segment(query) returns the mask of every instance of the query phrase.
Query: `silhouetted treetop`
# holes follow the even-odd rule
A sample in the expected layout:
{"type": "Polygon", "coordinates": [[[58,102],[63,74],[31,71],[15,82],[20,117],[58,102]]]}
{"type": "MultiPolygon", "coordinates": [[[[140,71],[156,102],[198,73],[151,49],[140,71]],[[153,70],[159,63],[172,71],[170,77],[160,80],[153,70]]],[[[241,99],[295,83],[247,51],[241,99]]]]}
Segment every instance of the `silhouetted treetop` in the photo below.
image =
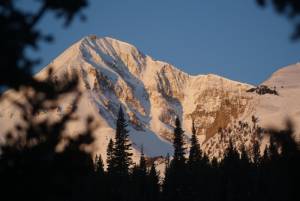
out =
{"type": "Polygon", "coordinates": [[[40,0],[35,2],[41,6],[38,10],[29,12],[24,10],[21,6],[17,6],[18,2],[17,0],[0,0],[0,24],[1,28],[0,33],[0,41],[1,45],[0,50],[0,87],[9,87],[17,89],[22,85],[31,86],[38,90],[46,91],[51,89],[51,87],[42,82],[36,80],[31,74],[32,67],[39,63],[39,60],[30,58],[26,53],[26,48],[31,48],[37,50],[41,41],[51,42],[54,39],[52,35],[44,33],[35,26],[42,20],[46,13],[53,12],[58,19],[62,19],[66,25],[69,25],[74,17],[79,14],[84,18],[81,12],[83,8],[87,6],[87,0],[40,0]]]}
{"type": "Polygon", "coordinates": [[[299,20],[300,12],[300,1],[298,0],[256,0],[256,1],[260,6],[264,7],[271,3],[275,9],[278,13],[284,15],[289,18],[289,19],[294,20],[295,26],[295,30],[293,34],[292,35],[292,39],[296,40],[300,39],[300,18],[299,20]]]}

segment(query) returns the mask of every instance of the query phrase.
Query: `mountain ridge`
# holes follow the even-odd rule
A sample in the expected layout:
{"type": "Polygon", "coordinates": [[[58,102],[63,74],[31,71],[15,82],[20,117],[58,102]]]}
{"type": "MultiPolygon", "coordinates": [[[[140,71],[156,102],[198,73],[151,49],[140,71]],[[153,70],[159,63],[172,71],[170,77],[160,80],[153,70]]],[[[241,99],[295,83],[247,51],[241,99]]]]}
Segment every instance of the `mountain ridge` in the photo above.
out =
{"type": "MultiPolygon", "coordinates": [[[[114,137],[114,127],[118,108],[121,104],[124,109],[129,122],[130,138],[134,146],[134,151],[137,155],[142,145],[147,156],[154,156],[165,155],[172,152],[171,141],[175,117],[180,116],[186,135],[186,142],[190,136],[192,121],[196,124],[198,137],[201,142],[207,141],[218,133],[218,129],[226,127],[234,121],[247,120],[258,111],[264,114],[269,111],[263,111],[264,105],[261,96],[246,92],[252,85],[231,80],[214,74],[202,75],[189,75],[169,63],[155,60],[151,57],[144,54],[133,45],[109,37],[99,38],[94,35],[90,35],[73,44],[36,75],[39,80],[47,78],[49,67],[53,68],[52,79],[62,80],[74,72],[79,76],[79,89],[84,93],[79,103],[77,114],[81,117],[79,121],[83,121],[84,117],[91,114],[101,126],[96,131],[95,152],[105,155],[106,146],[110,138],[114,137]]],[[[16,114],[11,117],[12,112],[7,110],[2,115],[0,128],[2,132],[8,128],[6,122],[13,122],[17,120],[16,114]]],[[[59,103],[60,112],[50,111],[48,115],[59,115],[67,110],[70,97],[59,103]]],[[[79,127],[75,122],[68,127],[68,131],[75,135],[79,127]]],[[[275,99],[270,95],[266,95],[267,99],[275,99]]]]}

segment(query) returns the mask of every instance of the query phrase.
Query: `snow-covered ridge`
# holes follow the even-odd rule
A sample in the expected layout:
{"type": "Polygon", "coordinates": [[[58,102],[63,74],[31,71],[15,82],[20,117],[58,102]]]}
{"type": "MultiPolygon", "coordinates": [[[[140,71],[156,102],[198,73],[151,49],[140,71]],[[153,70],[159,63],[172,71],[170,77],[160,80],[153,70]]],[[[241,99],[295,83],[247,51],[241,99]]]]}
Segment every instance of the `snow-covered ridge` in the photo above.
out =
{"type": "Polygon", "coordinates": [[[256,103],[255,113],[260,117],[262,126],[267,127],[267,126],[282,127],[284,124],[286,119],[290,118],[295,124],[297,132],[296,134],[300,134],[300,103],[299,105],[300,97],[300,62],[280,69],[271,75],[271,77],[261,84],[263,84],[274,89],[278,92],[279,96],[266,95],[262,96],[255,96],[256,103]],[[276,121],[276,123],[273,122],[276,121]]]}

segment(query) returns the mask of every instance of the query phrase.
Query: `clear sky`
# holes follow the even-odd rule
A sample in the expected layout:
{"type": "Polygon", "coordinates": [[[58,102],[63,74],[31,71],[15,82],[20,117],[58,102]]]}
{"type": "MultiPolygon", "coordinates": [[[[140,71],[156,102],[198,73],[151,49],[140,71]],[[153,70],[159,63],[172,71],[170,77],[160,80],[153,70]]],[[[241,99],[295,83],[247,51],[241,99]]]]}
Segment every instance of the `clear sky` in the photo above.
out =
{"type": "MultiPolygon", "coordinates": [[[[45,32],[53,33],[56,39],[54,43],[41,45],[41,51],[34,53],[35,56],[40,56],[42,60],[41,66],[45,65],[76,41],[87,35],[94,34],[100,36],[109,36],[133,44],[146,54],[156,59],[168,62],[190,74],[199,74],[214,73],[231,79],[254,84],[258,84],[268,78],[272,72],[283,66],[300,61],[300,42],[293,42],[289,39],[294,27],[292,22],[276,13],[270,6],[266,9],[259,8],[254,0],[211,0],[207,1],[197,0],[90,0],[89,7],[83,11],[87,17],[87,21],[75,20],[69,28],[63,28],[62,23],[49,14],[39,25],[45,32]]],[[[26,7],[32,7],[31,3],[25,0],[26,7]]]]}

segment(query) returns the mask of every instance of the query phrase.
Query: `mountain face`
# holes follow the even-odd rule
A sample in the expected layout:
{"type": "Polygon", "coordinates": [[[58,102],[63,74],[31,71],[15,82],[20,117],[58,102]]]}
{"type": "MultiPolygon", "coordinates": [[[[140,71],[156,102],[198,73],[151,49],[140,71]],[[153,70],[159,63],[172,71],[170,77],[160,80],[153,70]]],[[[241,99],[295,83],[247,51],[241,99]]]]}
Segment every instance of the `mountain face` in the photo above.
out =
{"type": "MultiPolygon", "coordinates": [[[[225,128],[233,122],[240,120],[248,121],[253,114],[263,119],[262,125],[267,125],[271,120],[283,118],[285,114],[291,113],[294,118],[300,118],[300,106],[299,102],[300,96],[300,64],[285,68],[273,74],[271,78],[262,84],[275,88],[279,91],[279,95],[269,94],[257,94],[251,85],[234,81],[213,74],[193,76],[181,71],[169,63],[155,60],[149,56],[144,54],[132,45],[108,37],[100,38],[93,36],[88,36],[79,41],[66,50],[51,63],[35,76],[40,79],[45,79],[49,68],[53,68],[52,80],[64,80],[73,73],[78,74],[80,81],[79,89],[83,94],[77,106],[78,122],[71,122],[68,126],[68,132],[74,136],[82,129],[84,120],[88,115],[92,115],[100,125],[96,131],[95,152],[100,153],[105,159],[105,152],[109,139],[113,138],[118,109],[122,105],[129,123],[130,138],[133,143],[135,153],[138,153],[142,145],[146,155],[154,157],[172,153],[172,134],[176,116],[181,119],[187,140],[190,136],[192,121],[194,121],[197,129],[197,134],[201,142],[208,143],[215,139],[219,128],[225,128]]],[[[18,112],[10,103],[4,100],[0,105],[0,132],[2,133],[12,128],[14,122],[18,121],[18,112]]],[[[48,115],[59,116],[70,108],[72,97],[65,97],[60,103],[57,109],[40,115],[48,115]]],[[[14,92],[10,91],[6,93],[14,97],[19,96],[14,92]]]]}

